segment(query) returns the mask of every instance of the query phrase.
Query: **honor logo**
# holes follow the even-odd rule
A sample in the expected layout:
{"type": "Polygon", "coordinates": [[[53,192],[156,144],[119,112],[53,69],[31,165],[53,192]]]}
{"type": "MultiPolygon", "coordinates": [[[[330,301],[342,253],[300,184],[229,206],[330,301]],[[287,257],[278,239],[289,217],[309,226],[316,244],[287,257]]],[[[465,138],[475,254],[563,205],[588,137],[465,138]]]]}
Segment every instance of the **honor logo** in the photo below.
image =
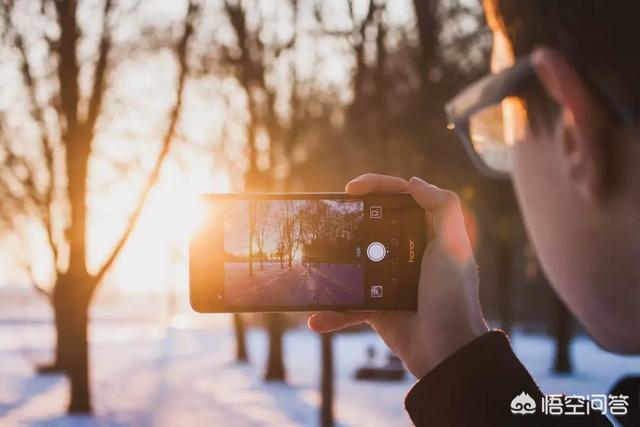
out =
{"type": "Polygon", "coordinates": [[[413,240],[411,239],[409,239],[409,256],[408,261],[409,263],[413,263],[415,260],[415,244],[413,240]]]}
{"type": "Polygon", "coordinates": [[[536,403],[531,396],[524,392],[518,395],[511,401],[510,407],[512,414],[522,414],[522,415],[535,413],[536,409],[536,403]]]}

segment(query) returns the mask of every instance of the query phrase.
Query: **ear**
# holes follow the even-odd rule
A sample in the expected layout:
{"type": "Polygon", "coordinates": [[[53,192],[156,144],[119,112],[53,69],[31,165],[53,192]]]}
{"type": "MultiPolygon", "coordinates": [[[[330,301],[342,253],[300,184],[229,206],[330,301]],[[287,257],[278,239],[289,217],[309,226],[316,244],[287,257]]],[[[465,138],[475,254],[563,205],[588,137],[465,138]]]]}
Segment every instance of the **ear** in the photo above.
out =
{"type": "Polygon", "coordinates": [[[606,188],[607,166],[608,168],[605,131],[610,127],[610,117],[600,105],[573,66],[561,53],[542,47],[534,50],[531,56],[531,60],[540,81],[548,94],[561,108],[562,143],[561,152],[562,160],[569,178],[576,186],[578,192],[587,202],[596,202],[601,199],[606,188]]]}

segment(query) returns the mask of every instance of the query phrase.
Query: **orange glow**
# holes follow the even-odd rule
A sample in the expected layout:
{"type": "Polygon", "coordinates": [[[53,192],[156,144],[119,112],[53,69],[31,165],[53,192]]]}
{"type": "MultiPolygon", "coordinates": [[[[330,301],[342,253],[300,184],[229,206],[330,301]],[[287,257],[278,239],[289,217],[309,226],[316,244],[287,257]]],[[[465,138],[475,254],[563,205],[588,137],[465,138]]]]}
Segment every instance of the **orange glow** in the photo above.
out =
{"type": "MultiPolygon", "coordinates": [[[[189,239],[202,222],[206,213],[206,208],[198,197],[198,193],[210,190],[189,190],[186,175],[169,169],[152,193],[139,219],[138,223],[121,255],[114,266],[109,282],[118,289],[135,292],[166,292],[169,287],[176,285],[179,292],[187,292],[187,264],[189,239]]],[[[108,231],[99,227],[107,228],[104,223],[96,221],[92,231],[96,236],[94,242],[96,251],[105,251],[107,237],[100,238],[111,233],[119,235],[121,229],[108,231]]],[[[214,177],[211,187],[213,191],[225,190],[226,179],[214,177]]],[[[124,204],[125,200],[114,200],[113,204],[120,202],[124,204]]]]}

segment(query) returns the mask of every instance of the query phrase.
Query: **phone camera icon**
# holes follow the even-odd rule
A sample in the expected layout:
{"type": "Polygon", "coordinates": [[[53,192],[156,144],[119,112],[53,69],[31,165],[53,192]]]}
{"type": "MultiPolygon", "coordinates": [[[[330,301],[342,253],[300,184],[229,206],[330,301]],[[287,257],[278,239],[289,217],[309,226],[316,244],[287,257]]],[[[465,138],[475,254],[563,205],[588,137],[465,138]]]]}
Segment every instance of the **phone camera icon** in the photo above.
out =
{"type": "Polygon", "coordinates": [[[378,219],[382,218],[382,206],[370,206],[370,211],[369,209],[371,219],[378,219]]]}
{"type": "Polygon", "coordinates": [[[382,243],[378,242],[372,242],[367,248],[367,255],[370,260],[374,262],[378,262],[385,258],[387,251],[386,247],[382,243]]]}
{"type": "Polygon", "coordinates": [[[370,294],[371,298],[382,298],[383,296],[383,286],[379,285],[372,285],[370,288],[370,294]]]}

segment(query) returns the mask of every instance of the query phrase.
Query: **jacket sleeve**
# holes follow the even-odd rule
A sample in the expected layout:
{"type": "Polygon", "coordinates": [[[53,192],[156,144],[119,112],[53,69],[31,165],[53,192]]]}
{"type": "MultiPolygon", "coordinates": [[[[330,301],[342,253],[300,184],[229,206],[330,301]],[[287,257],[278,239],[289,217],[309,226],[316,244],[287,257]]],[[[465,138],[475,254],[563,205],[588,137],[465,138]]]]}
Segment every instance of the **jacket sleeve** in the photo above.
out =
{"type": "Polygon", "coordinates": [[[541,407],[543,394],[527,371],[514,354],[506,337],[501,331],[492,331],[478,338],[456,352],[431,371],[415,385],[406,397],[405,406],[411,418],[416,426],[508,426],[512,425],[523,426],[533,425],[538,426],[610,426],[609,421],[601,414],[586,416],[561,416],[543,415],[541,407]],[[511,401],[523,393],[527,394],[535,403],[535,413],[512,415],[511,401]]]}

